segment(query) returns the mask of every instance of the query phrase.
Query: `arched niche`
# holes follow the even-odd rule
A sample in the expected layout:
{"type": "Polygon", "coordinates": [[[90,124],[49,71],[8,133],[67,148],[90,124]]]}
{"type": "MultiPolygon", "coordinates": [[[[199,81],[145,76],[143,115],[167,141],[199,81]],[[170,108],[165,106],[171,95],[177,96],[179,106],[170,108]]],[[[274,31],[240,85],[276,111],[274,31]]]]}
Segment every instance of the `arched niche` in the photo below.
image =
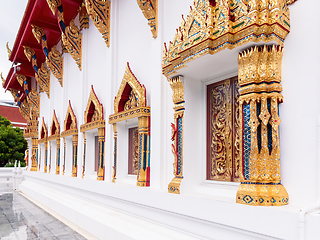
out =
{"type": "Polygon", "coordinates": [[[104,180],[104,147],[105,139],[104,141],[105,133],[105,122],[103,112],[103,106],[100,102],[92,86],[87,104],[84,114],[84,124],[80,126],[80,130],[83,134],[84,142],[83,167],[82,177],[84,177],[86,169],[86,144],[87,146],[86,137],[86,132],[91,131],[89,132],[98,131],[98,159],[97,180],[104,180]]]}
{"type": "Polygon", "coordinates": [[[112,182],[116,182],[117,168],[117,148],[118,144],[117,123],[127,120],[137,118],[138,120],[138,134],[137,143],[139,151],[138,154],[139,158],[138,159],[139,163],[137,164],[138,168],[137,186],[150,186],[150,115],[150,107],[147,106],[146,101],[146,89],[144,85],[141,85],[131,70],[128,62],[126,69],[116,97],[114,101],[114,114],[109,116],[109,124],[113,124],[114,136],[114,161],[112,182]]]}
{"type": "Polygon", "coordinates": [[[50,130],[50,137],[49,135],[48,140],[50,143],[50,156],[49,169],[49,173],[51,170],[51,147],[52,141],[55,141],[56,139],[56,172],[55,172],[58,176],[60,173],[60,125],[57,118],[55,110],[53,112],[53,116],[51,125],[50,130]]]}
{"type": "Polygon", "coordinates": [[[77,159],[78,153],[77,155],[78,149],[78,136],[77,119],[72,108],[70,100],[69,99],[68,109],[65,117],[64,124],[64,131],[60,134],[63,139],[64,146],[63,167],[63,174],[65,173],[66,157],[66,150],[67,152],[66,145],[66,138],[68,137],[72,137],[72,177],[77,177],[77,163],[78,163],[77,159]]]}
{"type": "MultiPolygon", "coordinates": [[[[40,133],[40,137],[38,141],[39,146],[40,144],[40,150],[41,148],[41,144],[44,144],[45,152],[44,168],[44,172],[46,173],[48,169],[47,170],[48,156],[48,133],[47,126],[46,126],[44,118],[42,118],[42,123],[40,133]]],[[[40,160],[41,162],[41,159],[40,160]]]]}

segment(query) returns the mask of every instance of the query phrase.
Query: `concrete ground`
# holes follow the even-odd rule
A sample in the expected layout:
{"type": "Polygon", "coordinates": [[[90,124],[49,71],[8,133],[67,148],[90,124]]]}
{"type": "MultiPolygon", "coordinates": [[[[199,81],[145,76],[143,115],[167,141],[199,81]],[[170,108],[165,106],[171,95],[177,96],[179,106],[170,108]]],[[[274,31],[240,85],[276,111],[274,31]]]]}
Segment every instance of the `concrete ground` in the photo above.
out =
{"type": "Polygon", "coordinates": [[[12,182],[0,182],[0,240],[13,240],[50,239],[65,239],[69,240],[86,239],[63,223],[26,198],[18,192],[12,190],[12,182]]]}

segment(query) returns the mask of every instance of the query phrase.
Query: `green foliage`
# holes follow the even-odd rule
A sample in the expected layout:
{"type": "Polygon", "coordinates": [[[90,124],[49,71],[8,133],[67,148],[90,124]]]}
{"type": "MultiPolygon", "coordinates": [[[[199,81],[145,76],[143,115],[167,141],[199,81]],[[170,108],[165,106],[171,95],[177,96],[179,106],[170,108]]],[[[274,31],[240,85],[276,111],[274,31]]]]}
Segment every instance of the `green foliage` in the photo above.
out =
{"type": "MultiPolygon", "coordinates": [[[[3,167],[14,167],[14,162],[10,163],[12,162],[8,163],[3,167]]],[[[26,163],[24,162],[20,162],[20,167],[26,167],[26,163]]],[[[17,163],[17,168],[18,166],[18,161],[17,163]]]]}
{"type": "Polygon", "coordinates": [[[23,131],[19,128],[13,128],[10,121],[6,118],[0,115],[0,167],[4,167],[3,166],[10,161],[10,162],[14,162],[16,160],[23,162],[24,162],[24,155],[25,151],[27,148],[27,143],[23,136],[23,131]]]}

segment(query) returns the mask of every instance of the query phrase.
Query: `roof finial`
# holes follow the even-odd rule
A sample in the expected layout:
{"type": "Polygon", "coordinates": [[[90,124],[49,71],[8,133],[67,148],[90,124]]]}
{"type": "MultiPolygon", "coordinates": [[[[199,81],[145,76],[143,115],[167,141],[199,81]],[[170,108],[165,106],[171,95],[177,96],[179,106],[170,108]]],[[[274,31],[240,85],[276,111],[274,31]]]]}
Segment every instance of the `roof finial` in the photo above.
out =
{"type": "Polygon", "coordinates": [[[9,47],[8,43],[10,42],[7,42],[6,45],[7,50],[8,54],[8,60],[10,58],[12,50],[11,52],[11,49],[9,47]]]}

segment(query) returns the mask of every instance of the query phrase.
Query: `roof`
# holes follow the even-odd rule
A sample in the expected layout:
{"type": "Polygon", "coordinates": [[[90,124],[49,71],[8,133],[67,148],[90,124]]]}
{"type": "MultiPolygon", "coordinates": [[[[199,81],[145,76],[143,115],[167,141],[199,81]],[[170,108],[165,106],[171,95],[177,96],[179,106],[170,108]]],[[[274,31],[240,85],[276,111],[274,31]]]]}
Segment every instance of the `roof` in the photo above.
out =
{"type": "Polygon", "coordinates": [[[20,113],[19,108],[20,107],[15,106],[15,103],[11,101],[0,101],[0,115],[7,118],[7,119],[11,121],[11,124],[15,127],[26,127],[27,123],[27,122],[20,113]]]}

